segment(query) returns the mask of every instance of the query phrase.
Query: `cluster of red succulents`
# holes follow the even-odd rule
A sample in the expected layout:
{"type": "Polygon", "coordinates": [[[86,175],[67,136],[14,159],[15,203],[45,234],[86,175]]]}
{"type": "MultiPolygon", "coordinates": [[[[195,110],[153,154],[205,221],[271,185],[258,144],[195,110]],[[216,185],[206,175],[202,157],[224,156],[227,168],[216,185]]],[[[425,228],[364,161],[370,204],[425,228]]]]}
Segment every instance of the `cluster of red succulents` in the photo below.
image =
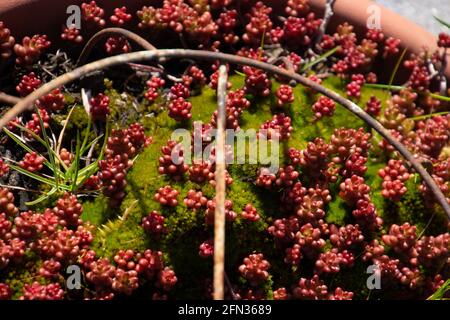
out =
{"type": "Polygon", "coordinates": [[[107,116],[110,114],[110,109],[109,107],[110,101],[109,97],[101,93],[96,96],[90,99],[91,108],[90,112],[93,119],[94,120],[102,121],[106,121],[107,116]]]}
{"type": "Polygon", "coordinates": [[[305,15],[309,10],[309,0],[288,0],[285,8],[285,12],[287,15],[296,17],[305,15]]]}
{"type": "MultiPolygon", "coordinates": [[[[218,89],[219,75],[219,71],[217,70],[214,72],[213,72],[209,78],[209,87],[212,89],[216,90],[218,89]]],[[[226,86],[227,90],[231,89],[232,85],[233,84],[229,81],[228,80],[226,86]]]]}
{"type": "Polygon", "coordinates": [[[166,232],[166,230],[164,226],[164,217],[160,213],[155,210],[151,211],[147,216],[142,219],[142,226],[144,230],[148,233],[152,235],[157,235],[155,236],[162,234],[166,232]]]}
{"type": "Polygon", "coordinates": [[[236,44],[239,40],[239,36],[235,32],[235,28],[237,24],[238,12],[234,10],[226,10],[222,12],[216,22],[219,28],[219,31],[222,35],[224,42],[228,44],[236,44]]]}
{"type": "Polygon", "coordinates": [[[5,26],[4,22],[0,21],[0,56],[2,60],[5,60],[11,57],[12,53],[15,43],[15,39],[11,35],[11,33],[9,29],[5,26]]]}
{"type": "Polygon", "coordinates": [[[359,99],[361,96],[361,91],[362,87],[365,83],[365,80],[364,75],[360,74],[355,74],[351,76],[351,81],[347,86],[347,95],[354,98],[359,99]]]}
{"type": "Polygon", "coordinates": [[[121,161],[125,164],[126,168],[131,167],[132,163],[131,159],[137,154],[137,147],[132,143],[129,135],[128,130],[122,129],[113,129],[107,141],[106,151],[105,149],[106,158],[111,158],[120,157],[121,161]]]}
{"type": "MultiPolygon", "coordinates": [[[[215,198],[207,201],[205,213],[205,221],[207,225],[212,225],[214,224],[215,214],[216,204],[216,200],[215,198]]],[[[231,222],[235,220],[237,217],[237,213],[233,211],[233,202],[230,200],[226,199],[225,202],[225,216],[226,220],[231,222]]]]}
{"type": "Polygon", "coordinates": [[[117,154],[117,156],[103,160],[99,161],[99,171],[97,175],[98,176],[103,194],[109,198],[111,205],[116,206],[122,201],[125,196],[125,188],[127,184],[126,179],[126,175],[128,166],[123,162],[121,156],[117,154]]]}
{"type": "Polygon", "coordinates": [[[166,186],[158,189],[157,193],[154,195],[154,199],[164,206],[174,207],[178,205],[178,201],[177,198],[179,194],[178,190],[174,189],[170,186],[166,186]]]}
{"type": "Polygon", "coordinates": [[[302,166],[308,174],[312,175],[316,175],[327,167],[327,160],[329,147],[322,138],[315,138],[315,140],[311,142],[308,142],[306,149],[302,150],[298,150],[291,147],[288,151],[288,156],[292,164],[302,166]]]}
{"type": "Polygon", "coordinates": [[[187,69],[182,78],[183,78],[183,84],[188,88],[193,89],[200,88],[204,86],[207,80],[205,75],[202,69],[195,65],[192,65],[187,69]]]}
{"type": "Polygon", "coordinates": [[[23,291],[23,295],[18,299],[23,300],[62,300],[64,297],[64,291],[58,283],[53,283],[46,285],[42,285],[38,282],[34,282],[31,284],[25,284],[23,291]]]}
{"type": "MultiPolygon", "coordinates": [[[[38,109],[38,113],[34,113],[31,115],[31,119],[25,124],[25,128],[37,135],[40,136],[42,132],[43,129],[47,129],[49,127],[50,117],[49,113],[44,109],[38,109]],[[41,119],[44,126],[44,128],[41,127],[41,119]]],[[[33,140],[33,136],[28,132],[26,132],[27,139],[28,138],[33,140]]]]}
{"type": "Polygon", "coordinates": [[[363,177],[364,175],[367,170],[366,161],[367,163],[367,158],[362,156],[358,153],[354,153],[346,160],[344,166],[341,168],[340,173],[342,176],[347,178],[352,176],[355,175],[363,177]]]}
{"type": "Polygon", "coordinates": [[[268,228],[268,232],[277,239],[282,242],[288,242],[293,240],[299,228],[298,217],[293,216],[289,218],[284,218],[275,220],[272,225],[268,228]]]}
{"type": "Polygon", "coordinates": [[[95,253],[90,254],[89,260],[85,258],[86,269],[88,270],[86,277],[88,282],[94,285],[96,289],[96,299],[103,299],[110,300],[117,294],[131,295],[139,286],[142,281],[155,281],[155,285],[165,291],[169,290],[176,284],[177,279],[172,269],[165,267],[162,256],[162,252],[158,251],[153,251],[148,249],[142,253],[131,250],[119,250],[114,257],[115,266],[107,259],[95,259],[95,253]]]}
{"type": "Polygon", "coordinates": [[[270,172],[270,170],[264,168],[259,171],[259,174],[255,182],[256,185],[262,187],[267,188],[271,188],[274,183],[276,179],[276,175],[270,172]]]}
{"type": "Polygon", "coordinates": [[[302,183],[299,181],[290,187],[285,189],[283,192],[281,199],[283,205],[283,209],[287,211],[292,210],[301,203],[303,197],[307,192],[307,188],[303,187],[302,183]]]}
{"type": "Polygon", "coordinates": [[[448,125],[449,116],[438,116],[425,120],[427,121],[419,121],[417,124],[417,137],[419,142],[418,146],[420,151],[425,155],[436,159],[438,158],[442,150],[446,144],[450,136],[450,131],[448,125]]]}
{"type": "Polygon", "coordinates": [[[251,204],[247,204],[241,214],[242,218],[249,221],[254,222],[255,222],[261,219],[258,213],[256,208],[251,204]]]}
{"type": "Polygon", "coordinates": [[[131,46],[129,42],[125,37],[121,36],[111,36],[113,37],[109,37],[105,43],[105,49],[108,55],[112,55],[128,53],[131,52],[131,46]]]}
{"type": "Polygon", "coordinates": [[[148,28],[171,29],[178,33],[185,33],[188,37],[190,39],[200,44],[208,43],[210,39],[216,35],[218,30],[218,27],[209,11],[196,10],[196,6],[192,7],[182,1],[175,1],[165,0],[162,7],[160,8],[149,7],[145,6],[136,13],[140,21],[139,26],[141,28],[148,28]]]}
{"type": "Polygon", "coordinates": [[[277,106],[282,107],[291,103],[294,102],[294,96],[292,87],[288,85],[281,85],[277,90],[275,94],[277,98],[277,106]]]}
{"type": "Polygon", "coordinates": [[[18,210],[14,204],[14,195],[9,189],[1,187],[3,188],[0,188],[0,212],[4,213],[9,216],[15,216],[18,212],[18,210]]]}
{"type": "Polygon", "coordinates": [[[245,32],[242,36],[242,39],[247,43],[251,45],[259,45],[263,37],[268,37],[269,33],[272,28],[273,24],[270,18],[270,15],[273,9],[263,4],[263,2],[259,1],[252,7],[250,12],[248,15],[249,22],[245,27],[245,32]]]}
{"type": "Polygon", "coordinates": [[[379,116],[381,112],[381,101],[376,98],[375,96],[371,96],[369,100],[366,104],[366,112],[375,117],[379,116]]]}
{"type": "Polygon", "coordinates": [[[255,96],[267,97],[270,93],[272,84],[270,79],[268,75],[263,71],[259,69],[254,68],[246,66],[242,68],[246,76],[244,89],[246,93],[251,94],[255,96]]]}
{"type": "Polygon", "coordinates": [[[105,152],[106,159],[99,161],[99,171],[97,175],[100,188],[102,189],[104,195],[110,199],[110,203],[115,206],[119,204],[125,196],[124,190],[127,184],[126,175],[133,163],[132,159],[136,156],[138,152],[151,143],[151,137],[146,136],[142,125],[138,123],[134,123],[126,129],[112,130],[111,135],[108,139],[105,152]]]}
{"type": "Polygon", "coordinates": [[[10,299],[12,295],[12,291],[10,287],[6,284],[4,283],[0,283],[0,300],[8,300],[10,299]]]}
{"type": "Polygon", "coordinates": [[[24,75],[21,80],[19,84],[17,85],[16,90],[19,94],[20,96],[24,97],[28,95],[34,91],[41,86],[42,82],[35,74],[36,73],[32,72],[27,75],[24,75]]]}
{"type": "Polygon", "coordinates": [[[296,17],[292,16],[288,17],[284,23],[283,30],[283,39],[289,47],[295,48],[299,46],[307,46],[311,44],[315,36],[316,36],[322,20],[320,19],[316,19],[315,14],[311,12],[305,17],[296,17]]]}
{"type": "Polygon", "coordinates": [[[346,250],[340,251],[335,248],[320,254],[315,264],[315,271],[317,274],[328,273],[338,273],[343,266],[348,267],[352,267],[355,259],[352,253],[346,250]]]}
{"type": "Polygon", "coordinates": [[[184,161],[183,155],[184,153],[182,146],[175,141],[169,140],[166,145],[161,148],[162,155],[159,159],[159,173],[169,175],[173,179],[177,181],[182,180],[184,175],[189,169],[189,167],[184,161]]]}
{"type": "Polygon", "coordinates": [[[309,222],[320,223],[320,221],[325,215],[324,207],[331,199],[329,190],[320,188],[309,188],[306,194],[304,195],[300,204],[297,208],[296,215],[304,222],[309,222]]]}
{"type": "Polygon", "coordinates": [[[157,77],[152,77],[151,79],[146,82],[148,89],[144,95],[147,100],[151,102],[154,102],[160,95],[160,94],[159,90],[164,87],[165,83],[165,80],[161,78],[157,77]]]}
{"type": "Polygon", "coordinates": [[[74,227],[78,226],[82,224],[81,216],[83,212],[83,207],[78,201],[76,196],[68,193],[65,193],[62,198],[58,200],[54,209],[54,213],[61,219],[59,223],[63,226],[69,226],[74,227]]]}
{"type": "Polygon", "coordinates": [[[377,267],[377,271],[381,276],[382,285],[390,286],[396,283],[413,290],[419,288],[425,289],[430,281],[441,278],[441,274],[437,274],[436,277],[426,277],[419,269],[420,265],[431,269],[433,266],[442,265],[448,258],[448,247],[450,240],[448,232],[437,236],[424,236],[417,240],[416,227],[406,222],[402,225],[393,224],[387,234],[382,237],[383,243],[395,253],[395,257],[391,257],[386,254],[385,249],[377,239],[373,241],[365,247],[365,252],[363,256],[363,261],[372,261],[377,267]]]}
{"type": "Polygon", "coordinates": [[[450,48],[450,34],[445,33],[441,32],[439,35],[438,46],[444,48],[450,48]]]}
{"type": "MultiPolygon", "coordinates": [[[[250,106],[250,101],[245,98],[245,92],[243,89],[228,92],[227,96],[226,109],[226,128],[231,129],[237,130],[239,127],[239,122],[242,112],[250,106]]],[[[217,127],[217,111],[215,111],[212,116],[210,124],[214,127],[217,127]]]]}
{"type": "Polygon", "coordinates": [[[264,258],[263,254],[259,253],[260,254],[255,253],[250,255],[244,259],[243,264],[239,267],[239,271],[244,278],[253,286],[257,286],[265,281],[269,278],[269,274],[267,270],[270,268],[270,263],[266,260],[264,258]]]}
{"type": "Polygon", "coordinates": [[[382,191],[382,195],[387,198],[397,201],[406,193],[407,189],[404,183],[409,179],[410,175],[407,169],[400,160],[390,159],[387,166],[379,171],[379,175],[383,178],[382,191]]]}
{"type": "Polygon", "coordinates": [[[49,259],[44,261],[39,269],[39,274],[45,278],[49,278],[49,279],[57,277],[61,268],[61,264],[60,262],[53,259],[49,259]]]}
{"type": "Polygon", "coordinates": [[[331,117],[334,113],[336,106],[335,102],[327,97],[323,96],[320,96],[318,100],[312,105],[312,109],[315,115],[315,118],[318,119],[323,118],[321,117],[326,116],[331,117]]]}
{"type": "Polygon", "coordinates": [[[201,209],[206,207],[208,200],[203,194],[201,191],[197,191],[190,189],[192,190],[189,190],[185,199],[184,200],[184,204],[189,208],[195,211],[197,211],[201,209]]]}
{"type": "Polygon", "coordinates": [[[44,52],[47,49],[51,46],[51,42],[48,40],[46,35],[35,35],[32,37],[24,37],[21,44],[17,43],[14,47],[14,51],[17,57],[15,62],[19,65],[30,65],[38,61],[41,56],[44,52]]]}
{"type": "Polygon", "coordinates": [[[204,183],[204,182],[213,180],[215,176],[213,167],[211,163],[209,162],[201,161],[203,162],[194,163],[189,169],[189,179],[193,182],[200,183],[204,183]]]}
{"type": "Polygon", "coordinates": [[[82,35],[81,34],[80,30],[75,27],[76,26],[72,26],[70,27],[64,27],[64,28],[61,34],[61,38],[62,40],[72,42],[76,44],[81,44],[84,40],[82,35]]]}
{"type": "Polygon", "coordinates": [[[341,249],[348,249],[357,244],[362,242],[364,240],[364,236],[359,228],[359,225],[353,225],[349,224],[339,228],[334,225],[330,225],[330,241],[334,247],[341,249]]]}
{"type": "Polygon", "coordinates": [[[110,21],[114,24],[118,26],[122,26],[126,23],[130,21],[132,19],[132,15],[128,13],[127,14],[127,9],[124,5],[123,7],[117,8],[114,9],[114,14],[110,17],[110,21]]]}
{"type": "Polygon", "coordinates": [[[279,170],[277,175],[277,179],[275,180],[275,184],[278,186],[288,187],[293,186],[299,176],[299,172],[295,170],[295,168],[291,165],[287,165],[289,166],[281,167],[279,170]]]}
{"type": "Polygon", "coordinates": [[[199,249],[199,256],[203,258],[207,258],[213,256],[214,252],[214,244],[212,240],[210,239],[200,244],[199,249]]]}
{"type": "Polygon", "coordinates": [[[19,163],[20,167],[30,172],[36,172],[41,171],[43,167],[43,163],[45,162],[45,158],[39,155],[35,152],[31,152],[33,153],[29,153],[25,154],[24,158],[19,163]]]}
{"type": "Polygon", "coordinates": [[[45,109],[49,112],[56,112],[61,110],[64,108],[66,101],[64,95],[61,91],[60,89],[55,89],[50,93],[44,96],[37,101],[37,105],[41,108],[45,109]]]}
{"type": "Polygon", "coordinates": [[[357,153],[365,157],[370,146],[370,141],[371,135],[365,132],[363,128],[357,130],[351,129],[339,128],[341,129],[335,129],[331,137],[329,147],[329,153],[334,156],[332,159],[332,161],[339,164],[344,162],[351,154],[357,153]]]}
{"type": "Polygon", "coordinates": [[[408,85],[411,89],[419,91],[423,91],[429,88],[430,84],[430,77],[428,69],[426,66],[415,66],[412,71],[412,72],[408,81],[408,85]]]}
{"type": "Polygon", "coordinates": [[[72,153],[65,148],[62,148],[60,151],[59,157],[64,164],[69,168],[73,160],[74,156],[72,153]]]}
{"type": "Polygon", "coordinates": [[[350,205],[356,205],[358,200],[363,199],[367,199],[369,196],[370,188],[365,182],[364,178],[356,175],[354,175],[349,178],[345,179],[345,181],[340,184],[340,189],[339,196],[350,205]]]}
{"type": "Polygon", "coordinates": [[[8,164],[7,164],[2,160],[4,159],[0,159],[0,178],[4,176],[9,173],[9,168],[8,164]]]}
{"type": "Polygon", "coordinates": [[[265,137],[270,140],[275,137],[276,137],[281,141],[289,139],[293,130],[291,123],[291,118],[283,113],[274,115],[272,119],[262,124],[258,133],[259,137],[265,137]]]}
{"type": "Polygon", "coordinates": [[[96,1],[92,1],[88,3],[84,3],[81,5],[82,15],[83,19],[88,22],[91,22],[96,24],[100,27],[104,27],[106,23],[106,22],[103,18],[105,13],[103,9],[97,5],[96,1]]]}
{"type": "Polygon", "coordinates": [[[307,300],[319,300],[323,299],[334,300],[352,300],[354,293],[349,291],[344,291],[342,288],[338,287],[333,292],[329,292],[327,286],[322,282],[316,274],[311,279],[301,278],[297,286],[293,290],[292,297],[296,299],[307,300]]]}
{"type": "Polygon", "coordinates": [[[192,115],[191,113],[192,105],[191,103],[181,96],[177,98],[172,100],[169,104],[169,116],[177,121],[182,121],[186,120],[191,119],[192,115]]]}

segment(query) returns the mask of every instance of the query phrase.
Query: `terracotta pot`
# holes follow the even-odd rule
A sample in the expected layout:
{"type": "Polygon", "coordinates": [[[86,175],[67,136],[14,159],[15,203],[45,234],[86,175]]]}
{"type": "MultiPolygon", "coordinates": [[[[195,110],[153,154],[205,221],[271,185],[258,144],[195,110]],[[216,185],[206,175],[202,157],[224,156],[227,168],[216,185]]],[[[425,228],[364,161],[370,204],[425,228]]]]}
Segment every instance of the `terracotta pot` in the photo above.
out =
{"type": "MultiPolygon", "coordinates": [[[[67,7],[71,5],[79,5],[88,0],[0,0],[0,20],[4,21],[17,38],[38,33],[46,33],[53,39],[59,39],[60,28],[65,22],[68,15],[65,14],[67,7]]],[[[419,52],[424,46],[432,50],[436,48],[436,37],[423,28],[386,8],[377,4],[380,9],[382,29],[386,35],[401,39],[402,45],[412,52],[419,52]]],[[[330,31],[339,23],[347,21],[356,27],[356,32],[364,33],[369,15],[367,11],[369,7],[376,4],[371,0],[335,0],[335,14],[329,27],[330,31]]],[[[125,3],[130,12],[135,12],[144,5],[159,5],[163,0],[135,0],[121,1],[100,0],[96,2],[106,10],[106,16],[110,16],[114,8],[125,3]]],[[[311,8],[322,16],[326,0],[310,0],[311,8]]],[[[283,9],[286,0],[264,0],[267,4],[272,6],[277,12],[283,9]]],[[[450,77],[450,63],[445,73],[450,77]]]]}

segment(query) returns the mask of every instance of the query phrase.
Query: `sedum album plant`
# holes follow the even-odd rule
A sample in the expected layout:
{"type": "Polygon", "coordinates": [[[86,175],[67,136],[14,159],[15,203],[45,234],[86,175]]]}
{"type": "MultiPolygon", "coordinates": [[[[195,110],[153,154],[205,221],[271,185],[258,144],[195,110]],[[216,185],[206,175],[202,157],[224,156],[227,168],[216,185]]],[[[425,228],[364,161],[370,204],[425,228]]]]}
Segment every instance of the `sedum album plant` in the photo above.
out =
{"type": "MultiPolygon", "coordinates": [[[[445,74],[450,38],[445,32],[438,36],[436,49],[413,54],[403,47],[401,42],[378,29],[369,29],[359,35],[349,22],[332,28],[333,13],[329,5],[323,17],[311,10],[308,0],[284,0],[275,8],[262,1],[212,0],[163,0],[159,6],[144,6],[135,13],[123,5],[110,12],[93,0],[81,5],[83,29],[63,28],[61,40],[38,34],[15,40],[15,32],[0,21],[0,92],[1,124],[5,124],[0,141],[0,299],[211,299],[213,290],[213,257],[216,252],[214,226],[218,205],[216,147],[196,163],[188,158],[198,146],[202,154],[216,140],[211,133],[221,125],[216,100],[225,97],[225,128],[240,133],[254,132],[257,140],[242,152],[248,159],[251,148],[264,139],[279,147],[279,171],[270,173],[262,161],[227,164],[225,172],[225,298],[237,300],[290,299],[310,300],[389,299],[447,299],[450,270],[450,239],[448,218],[450,198],[450,94],[445,74]],[[68,290],[65,281],[67,267],[81,268],[80,290],[68,290]],[[180,129],[191,137],[201,136],[201,143],[181,147],[174,133],[180,129]],[[143,49],[147,51],[117,56],[143,49]],[[25,101],[36,106],[31,111],[25,101]],[[138,33],[129,31],[137,25],[138,33]]],[[[224,151],[230,157],[238,146],[232,143],[224,151]]]]}

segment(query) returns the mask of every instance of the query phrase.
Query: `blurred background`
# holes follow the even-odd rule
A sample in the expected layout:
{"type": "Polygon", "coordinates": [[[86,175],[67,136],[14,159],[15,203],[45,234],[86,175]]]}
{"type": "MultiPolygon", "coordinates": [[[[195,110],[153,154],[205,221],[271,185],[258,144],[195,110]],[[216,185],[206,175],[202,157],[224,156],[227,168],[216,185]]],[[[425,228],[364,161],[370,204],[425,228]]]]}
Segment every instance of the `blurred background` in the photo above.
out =
{"type": "Polygon", "coordinates": [[[433,17],[434,14],[445,21],[450,21],[450,0],[374,0],[377,2],[405,17],[428,29],[431,32],[437,35],[440,32],[444,31],[448,32],[448,29],[438,23],[433,17]]]}

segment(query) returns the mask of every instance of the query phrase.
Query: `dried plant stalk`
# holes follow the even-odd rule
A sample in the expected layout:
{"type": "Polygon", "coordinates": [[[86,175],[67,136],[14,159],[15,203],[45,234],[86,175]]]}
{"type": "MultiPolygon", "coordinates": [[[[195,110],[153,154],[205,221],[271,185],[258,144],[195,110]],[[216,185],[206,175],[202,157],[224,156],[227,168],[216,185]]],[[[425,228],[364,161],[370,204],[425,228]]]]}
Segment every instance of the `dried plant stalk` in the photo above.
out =
{"type": "Polygon", "coordinates": [[[213,296],[215,300],[224,300],[224,295],[225,238],[225,205],[226,189],[225,172],[226,168],[225,157],[225,151],[226,133],[225,129],[226,123],[226,99],[227,95],[226,91],[228,79],[227,67],[221,64],[219,71],[219,76],[217,92],[218,101],[217,130],[216,159],[216,169],[215,173],[216,191],[216,204],[215,211],[214,234],[214,292],[213,296]]]}

